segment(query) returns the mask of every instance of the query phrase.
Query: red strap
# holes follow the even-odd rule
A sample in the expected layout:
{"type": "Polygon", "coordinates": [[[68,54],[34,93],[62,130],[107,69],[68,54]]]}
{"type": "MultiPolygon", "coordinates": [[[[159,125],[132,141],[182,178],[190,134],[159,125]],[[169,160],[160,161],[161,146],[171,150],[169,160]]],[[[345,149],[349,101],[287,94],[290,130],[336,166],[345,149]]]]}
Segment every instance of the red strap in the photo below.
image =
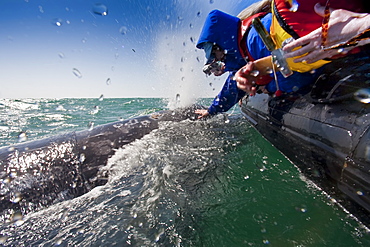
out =
{"type": "Polygon", "coordinates": [[[239,48],[241,55],[242,53],[243,58],[247,59],[249,61],[253,61],[255,60],[251,55],[247,48],[245,39],[252,24],[252,20],[257,17],[260,18],[261,18],[267,14],[266,12],[260,12],[245,19],[241,21],[240,27],[239,30],[240,30],[238,40],[239,48]]]}

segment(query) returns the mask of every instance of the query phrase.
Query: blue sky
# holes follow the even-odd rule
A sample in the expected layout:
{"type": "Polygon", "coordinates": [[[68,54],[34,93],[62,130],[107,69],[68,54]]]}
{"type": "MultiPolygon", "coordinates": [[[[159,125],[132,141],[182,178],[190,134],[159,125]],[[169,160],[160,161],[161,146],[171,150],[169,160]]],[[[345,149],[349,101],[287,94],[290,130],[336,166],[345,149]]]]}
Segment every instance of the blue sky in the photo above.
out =
{"type": "Polygon", "coordinates": [[[207,14],[213,9],[219,9],[231,14],[235,15],[255,0],[101,0],[97,1],[85,0],[1,0],[0,7],[2,11],[0,18],[0,68],[0,98],[34,98],[99,97],[102,93],[106,98],[119,97],[173,97],[177,94],[192,98],[215,96],[222,86],[224,78],[205,77],[201,71],[204,60],[204,52],[195,48],[195,44],[207,14]],[[105,6],[108,14],[102,14],[105,6]]]}

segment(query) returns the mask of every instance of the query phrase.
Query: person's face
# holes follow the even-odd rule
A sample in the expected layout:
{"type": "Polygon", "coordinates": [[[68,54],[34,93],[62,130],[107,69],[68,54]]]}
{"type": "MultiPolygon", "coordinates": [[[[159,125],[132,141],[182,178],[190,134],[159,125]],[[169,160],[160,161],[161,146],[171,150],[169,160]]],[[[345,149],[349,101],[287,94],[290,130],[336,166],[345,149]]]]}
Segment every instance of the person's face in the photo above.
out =
{"type": "Polygon", "coordinates": [[[225,53],[224,52],[221,48],[217,47],[215,47],[214,49],[213,47],[212,53],[215,59],[215,61],[223,61],[224,57],[225,57],[225,53]]]}
{"type": "MultiPolygon", "coordinates": [[[[212,51],[212,53],[215,59],[214,58],[214,62],[223,61],[225,57],[225,54],[224,50],[223,50],[217,46],[215,46],[212,51]]],[[[221,76],[224,72],[224,65],[220,66],[216,66],[215,69],[211,70],[212,73],[216,76],[221,76]]]]}

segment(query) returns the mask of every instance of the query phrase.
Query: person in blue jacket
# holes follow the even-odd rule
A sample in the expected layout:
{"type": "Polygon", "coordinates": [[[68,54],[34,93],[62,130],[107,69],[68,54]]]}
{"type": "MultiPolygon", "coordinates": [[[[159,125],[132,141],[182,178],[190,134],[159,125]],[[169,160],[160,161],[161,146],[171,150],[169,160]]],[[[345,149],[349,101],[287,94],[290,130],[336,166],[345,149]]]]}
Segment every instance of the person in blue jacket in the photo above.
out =
{"type": "MultiPolygon", "coordinates": [[[[233,78],[236,72],[249,62],[265,57],[270,56],[271,52],[267,49],[257,32],[250,23],[253,18],[258,17],[269,33],[272,17],[272,13],[259,13],[243,20],[218,10],[212,10],[207,17],[198,41],[196,45],[197,49],[204,49],[207,61],[203,71],[208,75],[213,74],[218,77],[226,72],[230,72],[224,84],[222,89],[212,102],[208,109],[198,109],[194,112],[201,118],[223,112],[227,111],[240,101],[246,94],[243,90],[239,89],[236,82],[233,78]]],[[[295,91],[311,83],[317,78],[313,73],[295,73],[287,78],[284,78],[280,72],[276,72],[280,90],[287,93],[295,91]]],[[[267,75],[255,78],[257,85],[265,85],[265,89],[270,93],[274,93],[277,87],[272,75],[267,75]]]]}

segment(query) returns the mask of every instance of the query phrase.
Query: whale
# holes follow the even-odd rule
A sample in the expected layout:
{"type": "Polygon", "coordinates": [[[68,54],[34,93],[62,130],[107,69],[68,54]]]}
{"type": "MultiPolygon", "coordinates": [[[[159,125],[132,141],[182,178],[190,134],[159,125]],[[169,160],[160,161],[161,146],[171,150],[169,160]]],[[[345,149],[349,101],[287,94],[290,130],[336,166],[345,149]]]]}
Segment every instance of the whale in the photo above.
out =
{"type": "Polygon", "coordinates": [[[193,112],[201,106],[194,105],[188,107],[161,111],[146,115],[102,125],[90,129],[61,134],[37,140],[20,143],[0,148],[0,217],[6,217],[12,214],[20,214],[24,215],[30,212],[35,211],[43,207],[80,196],[90,191],[94,188],[106,184],[108,177],[103,173],[99,173],[102,167],[106,166],[108,159],[114,155],[117,150],[159,128],[159,121],[180,121],[188,119],[195,120],[198,116],[193,112]]]}

